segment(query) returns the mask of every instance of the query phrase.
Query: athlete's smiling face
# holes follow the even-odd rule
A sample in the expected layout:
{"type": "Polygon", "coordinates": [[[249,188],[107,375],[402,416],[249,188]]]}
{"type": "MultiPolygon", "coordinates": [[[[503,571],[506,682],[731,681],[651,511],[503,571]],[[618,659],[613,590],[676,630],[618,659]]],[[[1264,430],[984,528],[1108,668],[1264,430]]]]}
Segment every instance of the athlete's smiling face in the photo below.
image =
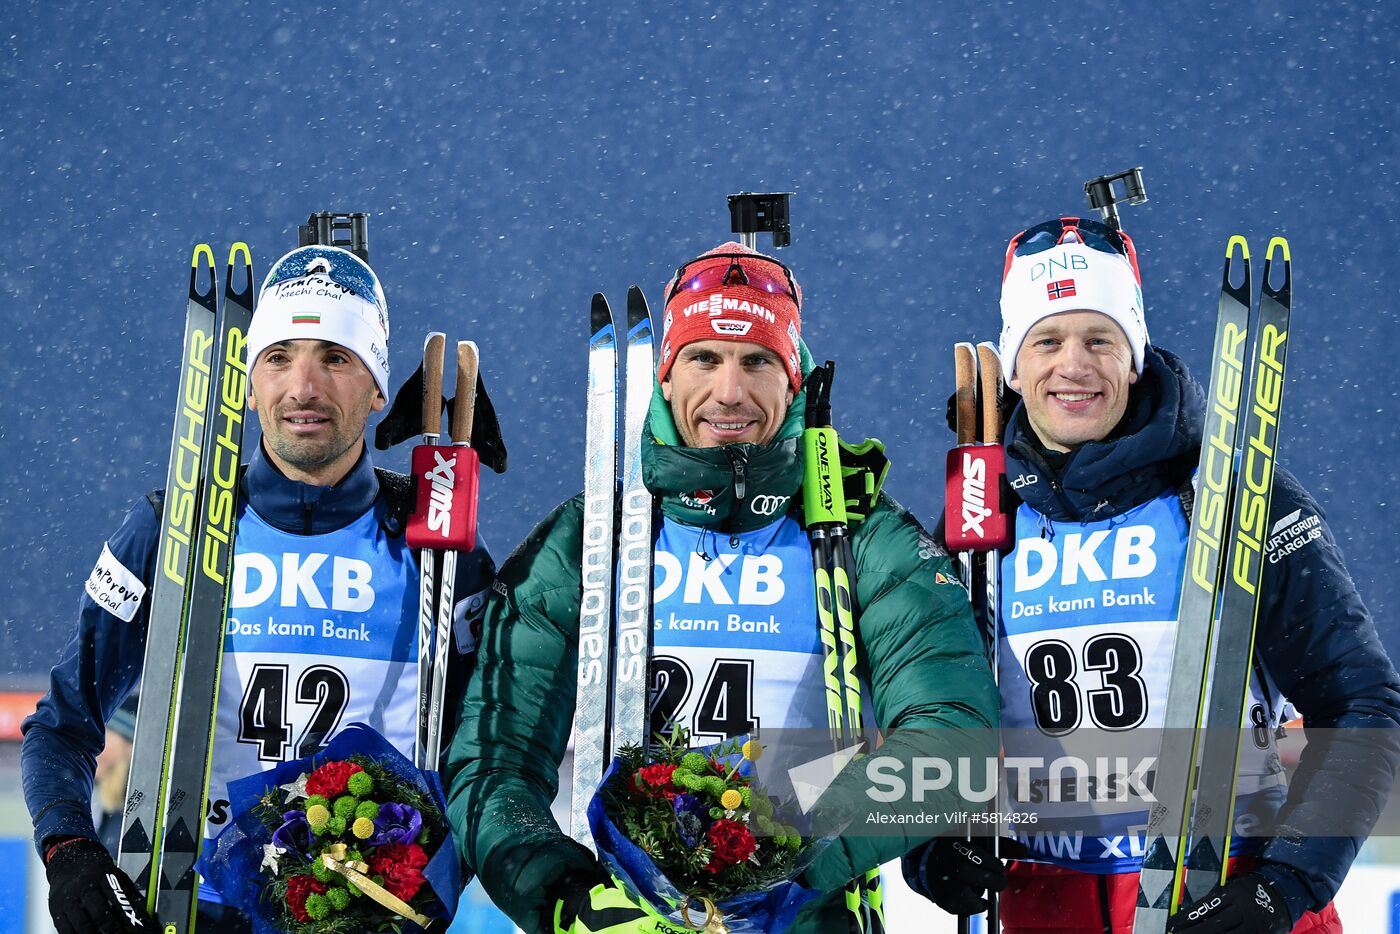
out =
{"type": "Polygon", "coordinates": [[[1052,451],[1070,451],[1082,443],[1103,439],[1115,428],[1126,410],[1130,386],[1137,380],[1131,347],[1123,330],[1109,316],[1091,310],[1057,314],[1043,319],[1029,330],[1015,360],[1016,375],[1009,384],[1023,395],[1029,421],[1043,444],[1052,451]]]}
{"type": "Polygon", "coordinates": [[[689,447],[711,447],[742,442],[762,444],[772,441],[783,421],[793,397],[786,369],[775,352],[757,343],[714,340],[694,341],[681,348],[662,388],[683,441],[689,447]]]}
{"type": "Polygon", "coordinates": [[[359,357],[345,347],[331,342],[300,339],[270,344],[253,363],[248,395],[249,406],[258,414],[267,453],[288,478],[323,486],[334,485],[348,473],[360,456],[369,413],[380,410],[386,405],[371,374],[359,357]]]}

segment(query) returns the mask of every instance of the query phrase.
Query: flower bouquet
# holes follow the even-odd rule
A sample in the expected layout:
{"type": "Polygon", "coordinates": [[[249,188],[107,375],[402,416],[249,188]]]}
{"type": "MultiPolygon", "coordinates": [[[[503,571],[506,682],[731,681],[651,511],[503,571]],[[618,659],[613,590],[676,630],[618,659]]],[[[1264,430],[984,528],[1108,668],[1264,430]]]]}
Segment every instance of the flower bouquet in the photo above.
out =
{"type": "Polygon", "coordinates": [[[313,934],[402,931],[408,921],[426,930],[435,918],[449,918],[460,889],[457,860],[446,824],[442,791],[436,773],[419,770],[378,733],[364,724],[353,724],[335,736],[323,752],[229,783],[231,821],[200,860],[199,870],[225,901],[251,917],[255,934],[278,932],[313,934]]]}
{"type": "Polygon", "coordinates": [[[774,818],[774,805],[752,778],[751,764],[762,753],[758,743],[741,738],[692,750],[687,748],[688,734],[682,730],[660,740],[645,754],[636,746],[626,746],[611,764],[588,810],[590,827],[603,863],[631,895],[674,922],[710,932],[765,934],[786,929],[799,909],[819,894],[793,881],[822,847],[774,818]]]}

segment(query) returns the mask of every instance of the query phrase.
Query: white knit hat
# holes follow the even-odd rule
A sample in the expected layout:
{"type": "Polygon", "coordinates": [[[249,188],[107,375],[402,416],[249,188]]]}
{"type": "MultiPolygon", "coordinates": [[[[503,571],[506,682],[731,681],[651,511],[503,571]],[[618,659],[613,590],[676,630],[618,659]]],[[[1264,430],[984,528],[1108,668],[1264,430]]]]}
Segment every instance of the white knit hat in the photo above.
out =
{"type": "Polygon", "coordinates": [[[387,303],[377,277],[367,264],[348,250],[327,246],[305,246],[289,252],[274,265],[263,282],[248,336],[248,358],[250,370],[267,346],[286,340],[309,339],[337,343],[354,353],[366,365],[383,397],[390,400],[387,303]]]}
{"type": "Polygon", "coordinates": [[[1149,342],[1143,309],[1142,293],[1134,267],[1123,255],[1088,246],[1077,229],[1069,226],[1048,248],[1025,255],[1012,255],[1020,236],[1009,247],[1000,300],[1002,320],[999,353],[1006,380],[1015,377],[1015,360],[1028,331],[1042,319],[1056,314],[1078,311],[1094,311],[1107,315],[1119,325],[1131,345],[1135,371],[1143,372],[1145,349],[1149,342]]]}

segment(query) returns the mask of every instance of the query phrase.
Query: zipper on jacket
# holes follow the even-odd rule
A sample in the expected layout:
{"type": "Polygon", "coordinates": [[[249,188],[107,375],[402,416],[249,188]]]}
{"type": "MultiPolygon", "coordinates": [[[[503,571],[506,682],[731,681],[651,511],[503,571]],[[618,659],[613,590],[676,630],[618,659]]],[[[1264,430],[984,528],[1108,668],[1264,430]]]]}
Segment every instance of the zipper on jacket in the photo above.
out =
{"type": "MultiPolygon", "coordinates": [[[[733,479],[733,487],[737,506],[740,511],[747,495],[747,453],[738,445],[729,445],[724,448],[725,453],[730,462],[733,479]]],[[[737,547],[740,542],[740,512],[736,510],[732,513],[729,522],[730,530],[730,547],[737,547]]]]}
{"type": "Polygon", "coordinates": [[[303,535],[311,535],[313,531],[313,517],[314,509],[311,504],[307,503],[303,505],[303,535]]]}

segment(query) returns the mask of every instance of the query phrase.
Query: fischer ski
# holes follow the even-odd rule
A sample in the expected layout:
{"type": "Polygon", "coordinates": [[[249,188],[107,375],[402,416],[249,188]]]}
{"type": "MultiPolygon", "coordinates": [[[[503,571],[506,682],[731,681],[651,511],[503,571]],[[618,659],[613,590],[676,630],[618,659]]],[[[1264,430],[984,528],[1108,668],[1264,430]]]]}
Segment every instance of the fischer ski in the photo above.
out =
{"type": "Polygon", "coordinates": [[[1252,286],[1248,243],[1235,235],[1228,243],[1217,322],[1203,442],[1199,461],[1166,710],[1143,861],[1134,930],[1139,934],[1161,934],[1170,915],[1223,880],[1232,820],[1241,726],[1252,660],[1254,628],[1281,408],[1291,294],[1291,263],[1286,239],[1274,237],[1268,246],[1258,318],[1251,322],[1252,286]],[[1269,282],[1275,249],[1283,255],[1283,284],[1276,288],[1269,282]],[[1240,285],[1231,284],[1238,266],[1240,285]]]}
{"type": "Polygon", "coordinates": [[[148,618],[145,656],[117,865],[148,895],[147,910],[154,911],[159,848],[164,813],[177,687],[183,653],[188,577],[191,569],[215,348],[218,304],[217,277],[213,252],[208,244],[198,244],[193,252],[175,421],[167,472],[154,582],[148,618]]]}
{"type": "Polygon", "coordinates": [[[1190,848],[1185,862],[1183,903],[1193,902],[1224,881],[1233,821],[1241,735],[1247,704],[1270,510],[1284,390],[1291,308],[1291,260],[1287,240],[1275,236],[1267,247],[1251,355],[1252,369],[1239,440],[1241,448],[1233,490],[1232,517],[1222,583],[1215,660],[1200,744],[1190,848]],[[1277,288],[1270,282],[1276,249],[1282,256],[1282,283],[1277,288]]]}
{"type": "Polygon", "coordinates": [[[184,658],[179,677],[178,719],[173,729],[166,808],[158,843],[160,854],[155,889],[155,913],[163,920],[165,934],[184,934],[194,929],[198,881],[195,866],[202,843],[225,626],[232,573],[239,467],[247,397],[247,332],[253,313],[255,291],[251,255],[245,242],[231,246],[210,389],[208,429],[205,439],[200,499],[192,570],[187,582],[184,658]],[[243,283],[235,288],[236,275],[243,283]]]}

